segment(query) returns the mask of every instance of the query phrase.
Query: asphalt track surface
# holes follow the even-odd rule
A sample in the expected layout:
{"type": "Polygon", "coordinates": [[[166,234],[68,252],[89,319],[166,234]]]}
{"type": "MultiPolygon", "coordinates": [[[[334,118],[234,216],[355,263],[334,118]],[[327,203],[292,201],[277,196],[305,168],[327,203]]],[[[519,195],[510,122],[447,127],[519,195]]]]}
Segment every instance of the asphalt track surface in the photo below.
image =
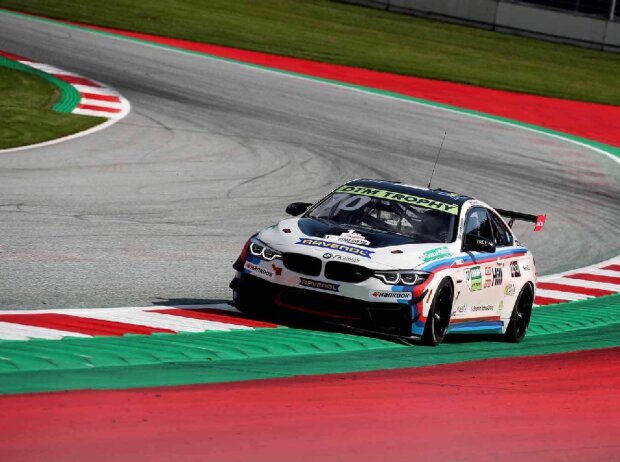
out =
{"type": "Polygon", "coordinates": [[[548,274],[597,262],[620,253],[617,230],[620,225],[619,167],[615,162],[586,148],[524,130],[427,107],[193,55],[189,55],[32,20],[0,15],[0,48],[102,81],[120,91],[132,103],[132,114],[110,128],[77,140],[29,150],[0,154],[0,307],[17,309],[202,303],[229,298],[230,267],[249,234],[284,217],[285,204],[298,200],[315,200],[332,187],[353,178],[385,178],[426,185],[443,131],[448,135],[433,184],[475,196],[500,208],[548,214],[548,225],[543,233],[532,234],[524,225],[516,230],[536,255],[539,273],[548,274]]]}
{"type": "Polygon", "coordinates": [[[0,434],[11,436],[0,440],[0,450],[7,460],[45,460],[222,461],[372,461],[383,460],[520,461],[618,461],[620,401],[611,399],[620,387],[618,348],[548,356],[470,362],[461,364],[342,375],[331,375],[227,384],[112,391],[87,391],[0,397],[4,418],[0,420],[0,434]]]}

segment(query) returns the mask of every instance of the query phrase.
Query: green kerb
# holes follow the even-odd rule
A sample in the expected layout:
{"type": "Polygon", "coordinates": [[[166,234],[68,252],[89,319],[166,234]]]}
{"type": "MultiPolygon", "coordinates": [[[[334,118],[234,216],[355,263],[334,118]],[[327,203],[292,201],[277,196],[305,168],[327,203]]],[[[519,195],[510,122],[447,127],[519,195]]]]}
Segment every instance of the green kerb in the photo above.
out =
{"type": "Polygon", "coordinates": [[[58,88],[60,95],[59,100],[51,107],[54,111],[62,113],[71,113],[78,105],[81,98],[79,93],[76,88],[66,82],[51,75],[16,61],[0,56],[0,67],[3,67],[19,71],[36,75],[42,78],[58,88]]]}
{"type": "Polygon", "coordinates": [[[156,334],[148,336],[130,335],[122,337],[66,338],[62,340],[0,341],[0,394],[82,389],[106,389],[210,383],[333,373],[340,373],[427,366],[493,358],[539,355],[620,346],[620,294],[596,299],[534,309],[530,331],[522,344],[503,343],[492,337],[453,336],[439,347],[406,346],[384,340],[347,334],[286,328],[245,331],[174,334],[156,334]]]}

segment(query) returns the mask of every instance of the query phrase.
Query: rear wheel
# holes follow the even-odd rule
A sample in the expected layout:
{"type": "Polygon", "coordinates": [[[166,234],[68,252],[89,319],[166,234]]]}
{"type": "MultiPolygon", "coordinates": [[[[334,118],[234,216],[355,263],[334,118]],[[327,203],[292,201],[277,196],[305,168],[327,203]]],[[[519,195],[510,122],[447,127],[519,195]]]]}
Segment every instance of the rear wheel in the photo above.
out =
{"type": "Polygon", "coordinates": [[[504,335],[506,341],[514,343],[518,343],[522,341],[525,336],[530,321],[533,302],[534,300],[532,288],[530,284],[526,284],[521,290],[515,303],[508,327],[504,335]]]}
{"type": "Polygon", "coordinates": [[[422,342],[427,345],[436,346],[442,342],[447,332],[451,314],[453,297],[453,288],[450,279],[446,278],[439,285],[429,311],[422,338],[422,342]]]}

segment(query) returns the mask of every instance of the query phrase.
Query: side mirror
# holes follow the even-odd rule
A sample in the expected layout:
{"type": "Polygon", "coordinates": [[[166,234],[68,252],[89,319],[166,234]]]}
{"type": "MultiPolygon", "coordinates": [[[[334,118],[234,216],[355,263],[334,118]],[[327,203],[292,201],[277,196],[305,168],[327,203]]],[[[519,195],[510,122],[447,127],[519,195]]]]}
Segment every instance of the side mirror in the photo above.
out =
{"type": "Polygon", "coordinates": [[[285,210],[287,214],[294,216],[297,216],[302,214],[307,211],[307,209],[313,204],[311,203],[299,202],[295,202],[288,205],[285,210]]]}
{"type": "Polygon", "coordinates": [[[489,239],[482,237],[469,234],[465,236],[464,241],[463,247],[465,251],[476,251],[490,253],[494,253],[496,250],[496,246],[494,242],[489,239]]]}

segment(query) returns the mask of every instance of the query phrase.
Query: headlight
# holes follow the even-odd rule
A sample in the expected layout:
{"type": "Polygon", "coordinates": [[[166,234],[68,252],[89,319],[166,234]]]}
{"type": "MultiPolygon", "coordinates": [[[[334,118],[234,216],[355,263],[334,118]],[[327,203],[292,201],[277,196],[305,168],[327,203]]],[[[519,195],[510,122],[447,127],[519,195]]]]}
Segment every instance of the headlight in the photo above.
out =
{"type": "Polygon", "coordinates": [[[260,258],[266,261],[272,261],[278,259],[282,257],[281,253],[278,252],[262,244],[253,241],[250,243],[249,250],[251,254],[260,258]]]}
{"type": "Polygon", "coordinates": [[[420,284],[428,278],[429,273],[418,271],[404,270],[398,271],[378,271],[373,274],[373,276],[381,280],[385,283],[391,285],[396,285],[401,284],[411,286],[420,284]]]}

